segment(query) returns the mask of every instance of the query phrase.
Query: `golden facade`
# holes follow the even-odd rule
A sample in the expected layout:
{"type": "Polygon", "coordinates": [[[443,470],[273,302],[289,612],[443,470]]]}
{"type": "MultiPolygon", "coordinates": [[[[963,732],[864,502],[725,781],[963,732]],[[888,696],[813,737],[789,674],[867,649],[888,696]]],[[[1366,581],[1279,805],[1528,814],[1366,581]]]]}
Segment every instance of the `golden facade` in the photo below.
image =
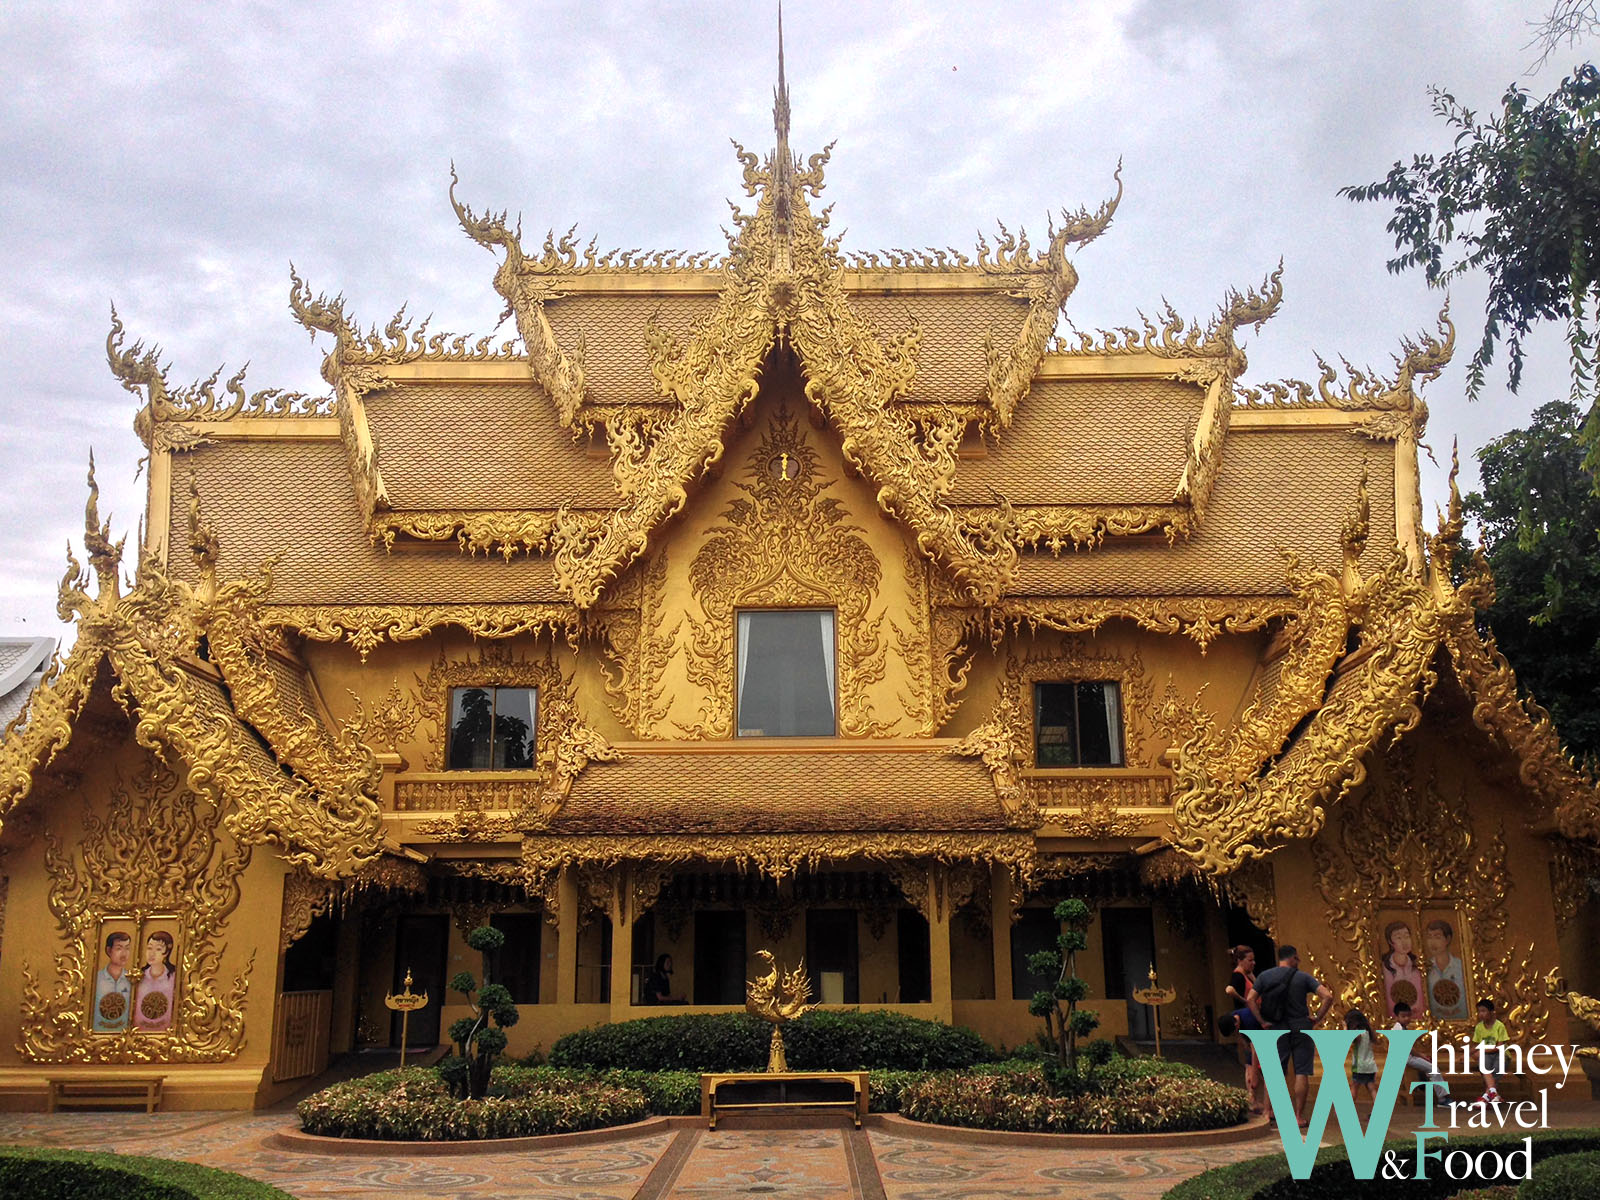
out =
{"type": "Polygon", "coordinates": [[[1320,364],[1316,380],[1247,385],[1239,331],[1266,323],[1282,301],[1280,274],[1226,296],[1211,322],[1159,321],[1063,342],[1054,333],[1079,278],[1070,255],[1110,226],[1120,198],[1055,217],[1042,243],[1007,232],[973,251],[845,253],[819,200],[828,154],[792,155],[781,87],[772,154],[738,153],[746,196],[722,255],[606,253],[557,236],[529,246],[509,222],[450,197],[464,231],[488,252],[519,337],[500,346],[393,322],[373,330],[295,277],[291,309],[324,347],[325,398],[245,390],[242,375],[179,388],[115,320],[107,346],[112,373],[135,396],[151,481],[142,543],[128,551],[99,519],[91,466],[84,567],[70,561],[60,607],[78,633],[0,745],[0,1104],[40,1105],[51,1077],[161,1064],[170,1106],[265,1104],[315,1074],[330,1052],[390,1042],[382,1000],[408,968],[432,995],[468,960],[464,931],[497,914],[522,914],[524,1006],[513,1052],[591,1023],[649,1014],[639,982],[663,952],[690,1001],[736,1007],[757,951],[833,962],[820,997],[966,1023],[1011,1046],[1032,1035],[1019,963],[1053,898],[1080,894],[1097,909],[1086,969],[1108,1033],[1139,1033],[1139,1010],[1116,995],[1153,964],[1178,991],[1164,1035],[1207,1037],[1227,979],[1225,946],[1247,935],[1294,942],[1345,1001],[1378,1015],[1397,993],[1382,959],[1421,982],[1440,1023],[1462,994],[1495,996],[1518,1037],[1584,1035],[1542,984],[1587,927],[1600,797],[1474,620],[1492,586],[1480,563],[1459,563],[1460,511],[1424,529],[1416,458],[1428,411],[1416,390],[1450,359],[1453,326],[1404,343],[1389,376],[1320,364]],[[742,681],[789,668],[747,659],[746,614],[819,614],[831,731],[784,737],[740,722],[742,681]],[[527,762],[465,766],[452,750],[458,696],[528,688],[537,699],[527,762]],[[1405,963],[1400,925],[1417,953],[1438,949],[1443,992],[1405,963]]]}

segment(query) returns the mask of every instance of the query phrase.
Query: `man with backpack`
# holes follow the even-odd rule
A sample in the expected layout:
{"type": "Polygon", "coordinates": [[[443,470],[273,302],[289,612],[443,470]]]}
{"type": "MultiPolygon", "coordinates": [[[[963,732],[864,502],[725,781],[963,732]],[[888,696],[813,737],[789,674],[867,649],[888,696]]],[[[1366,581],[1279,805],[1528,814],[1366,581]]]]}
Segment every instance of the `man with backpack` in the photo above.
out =
{"type": "Polygon", "coordinates": [[[1299,957],[1295,946],[1279,946],[1276,967],[1260,973],[1247,994],[1246,1003],[1264,1028],[1288,1030],[1277,1042],[1280,1065],[1287,1078],[1292,1064],[1293,1076],[1291,1085],[1297,1123],[1303,1127],[1307,1122],[1306,1108],[1309,1083],[1315,1064],[1315,1045],[1306,1033],[1331,1014],[1334,993],[1308,973],[1299,969],[1299,957]],[[1314,993],[1322,1003],[1316,1019],[1310,1015],[1308,999],[1314,993]]]}

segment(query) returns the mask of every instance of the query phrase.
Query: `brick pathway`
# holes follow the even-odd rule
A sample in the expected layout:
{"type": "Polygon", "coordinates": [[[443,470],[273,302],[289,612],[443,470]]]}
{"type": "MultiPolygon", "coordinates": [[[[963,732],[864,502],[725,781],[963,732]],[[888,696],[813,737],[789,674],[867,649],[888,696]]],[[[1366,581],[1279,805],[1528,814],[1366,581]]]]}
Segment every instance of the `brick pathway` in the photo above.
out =
{"type": "MultiPolygon", "coordinates": [[[[1063,1150],[928,1141],[898,1130],[837,1128],[759,1129],[730,1124],[714,1132],[686,1127],[575,1147],[515,1153],[451,1153],[426,1156],[318,1155],[269,1147],[266,1139],[293,1124],[288,1113],[64,1113],[60,1114],[0,1114],[0,1142],[106,1150],[192,1160],[266,1181],[303,1200],[368,1197],[392,1200],[714,1200],[770,1195],[778,1200],[1044,1200],[1053,1197],[1153,1200],[1177,1182],[1211,1167],[1280,1150],[1275,1134],[1244,1143],[1187,1149],[1063,1150]]],[[[1552,1111],[1556,1125],[1597,1124],[1595,1107],[1552,1111]]],[[[1394,1133],[1409,1123],[1398,1112],[1394,1133]]]]}

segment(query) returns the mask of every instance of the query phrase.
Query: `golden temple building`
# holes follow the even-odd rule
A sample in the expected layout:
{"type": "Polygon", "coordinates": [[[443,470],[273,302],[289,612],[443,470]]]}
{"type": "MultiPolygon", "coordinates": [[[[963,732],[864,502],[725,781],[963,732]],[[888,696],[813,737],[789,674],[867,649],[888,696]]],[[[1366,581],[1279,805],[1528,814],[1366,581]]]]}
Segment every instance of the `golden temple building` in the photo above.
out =
{"type": "Polygon", "coordinates": [[[1056,216],[1042,241],[1006,233],[972,251],[846,253],[819,202],[828,154],[793,155],[781,73],[772,154],[738,153],[746,202],[720,255],[601,253],[566,236],[526,244],[517,229],[450,196],[463,230],[488,252],[519,337],[499,345],[392,322],[379,330],[294,278],[290,307],[323,346],[327,396],[247,391],[240,376],[179,387],[114,318],[107,352],[148,452],[148,506],[135,547],[100,522],[91,467],[84,550],[61,582],[60,611],[77,633],[0,742],[0,1107],[42,1107],[52,1080],[157,1071],[167,1108],[251,1107],[295,1091],[342,1051],[399,1042],[384,999],[408,972],[436,1002],[410,1019],[412,1043],[432,1044],[464,1009],[446,981],[479,965],[464,933],[490,920],[509,936],[495,969],[520,1006],[512,1054],[592,1024],[672,1011],[737,1009],[756,952],[806,959],[824,1005],[879,1007],[967,1025],[1009,1047],[1033,1037],[1027,955],[1054,942],[1053,902],[1083,896],[1096,914],[1081,966],[1106,1035],[1145,1038],[1151,1017],[1130,998],[1153,964],[1181,998],[1162,1012],[1164,1037],[1212,1039],[1234,944],[1296,943],[1307,966],[1375,1020],[1403,997],[1455,1033],[1489,995],[1519,1041],[1589,1036],[1545,995],[1552,969],[1594,991],[1591,904],[1600,797],[1476,622],[1493,584],[1461,548],[1460,504],[1425,527],[1416,459],[1428,412],[1417,390],[1449,361],[1453,327],[1404,343],[1391,374],[1318,366],[1314,382],[1247,384],[1239,339],[1280,307],[1280,273],[1225,298],[1211,321],[1161,320],[1063,341],[1056,332],[1078,279],[1073,253],[1109,228],[1120,199],[1056,216]]]}

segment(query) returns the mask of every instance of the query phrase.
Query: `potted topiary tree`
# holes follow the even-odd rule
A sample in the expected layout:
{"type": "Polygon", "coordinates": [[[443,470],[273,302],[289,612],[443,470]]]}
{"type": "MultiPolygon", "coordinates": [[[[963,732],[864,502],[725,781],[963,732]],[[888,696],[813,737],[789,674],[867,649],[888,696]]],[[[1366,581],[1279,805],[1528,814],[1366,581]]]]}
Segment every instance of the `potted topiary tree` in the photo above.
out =
{"type": "Polygon", "coordinates": [[[478,1100],[486,1095],[495,1059],[506,1049],[508,1038],[505,1030],[517,1022],[519,1015],[508,987],[490,982],[491,955],[500,950],[505,942],[505,934],[488,924],[469,931],[467,945],[481,953],[483,962],[483,982],[482,987],[469,971],[458,972],[449,982],[450,989],[465,994],[473,1013],[452,1023],[449,1034],[456,1047],[457,1060],[441,1070],[460,1095],[478,1100]]]}
{"type": "Polygon", "coordinates": [[[1050,989],[1037,991],[1030,1001],[1029,1012],[1045,1021],[1047,1039],[1056,1051],[1056,1060],[1047,1067],[1047,1075],[1058,1090],[1079,1083],[1077,1044],[1080,1037],[1086,1037],[1098,1027],[1099,1017],[1096,1011],[1077,1007],[1088,994],[1088,985],[1075,972],[1075,955],[1087,946],[1086,931],[1091,919],[1091,911],[1086,903],[1078,899],[1065,899],[1056,904],[1053,915],[1064,927],[1057,937],[1057,949],[1034,952],[1026,962],[1031,973],[1056,977],[1050,989]]]}

